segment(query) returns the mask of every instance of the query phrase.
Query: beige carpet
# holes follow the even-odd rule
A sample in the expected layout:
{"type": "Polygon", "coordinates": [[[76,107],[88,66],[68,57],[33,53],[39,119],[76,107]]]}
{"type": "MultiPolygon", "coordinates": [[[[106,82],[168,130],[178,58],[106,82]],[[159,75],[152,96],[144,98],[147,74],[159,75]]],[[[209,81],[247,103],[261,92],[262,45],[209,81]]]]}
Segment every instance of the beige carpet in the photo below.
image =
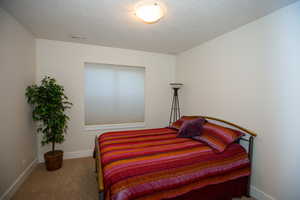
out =
{"type": "MultiPolygon", "coordinates": [[[[33,172],[24,183],[16,193],[12,200],[65,200],[63,199],[71,200],[98,200],[97,184],[94,171],[94,160],[91,158],[81,158],[77,159],[65,160],[62,169],[52,172],[47,172],[43,164],[39,164],[33,172]]],[[[242,200],[254,200],[252,199],[244,198],[242,200]]]]}

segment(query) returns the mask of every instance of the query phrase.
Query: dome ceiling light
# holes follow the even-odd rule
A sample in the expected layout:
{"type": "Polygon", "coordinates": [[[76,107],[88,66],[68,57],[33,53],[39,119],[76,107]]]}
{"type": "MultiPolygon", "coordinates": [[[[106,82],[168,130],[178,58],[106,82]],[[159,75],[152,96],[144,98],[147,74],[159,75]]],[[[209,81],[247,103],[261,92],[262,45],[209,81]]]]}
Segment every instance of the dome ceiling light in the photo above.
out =
{"type": "Polygon", "coordinates": [[[157,22],[164,16],[164,12],[162,7],[159,2],[155,1],[142,1],[138,3],[135,8],[135,15],[144,22],[150,24],[156,23],[157,22]]]}

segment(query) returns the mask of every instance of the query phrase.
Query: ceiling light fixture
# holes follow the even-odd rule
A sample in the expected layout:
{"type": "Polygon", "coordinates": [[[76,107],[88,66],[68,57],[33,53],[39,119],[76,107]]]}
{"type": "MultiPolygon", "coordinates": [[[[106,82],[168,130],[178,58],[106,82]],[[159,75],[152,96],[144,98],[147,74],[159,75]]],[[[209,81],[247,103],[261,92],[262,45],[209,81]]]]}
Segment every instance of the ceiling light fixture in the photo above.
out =
{"type": "Polygon", "coordinates": [[[158,22],[163,16],[164,14],[162,6],[156,1],[142,1],[136,5],[135,10],[135,15],[139,18],[144,22],[150,24],[158,22]]]}

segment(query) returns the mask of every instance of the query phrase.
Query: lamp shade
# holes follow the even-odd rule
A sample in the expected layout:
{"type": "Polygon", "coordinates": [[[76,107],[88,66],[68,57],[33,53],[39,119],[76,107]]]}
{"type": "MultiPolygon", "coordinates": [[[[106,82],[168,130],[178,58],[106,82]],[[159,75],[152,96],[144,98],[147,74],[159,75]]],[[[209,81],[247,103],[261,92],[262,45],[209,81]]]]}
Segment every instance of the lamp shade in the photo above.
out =
{"type": "Polygon", "coordinates": [[[184,85],[181,83],[170,83],[170,86],[173,88],[177,88],[178,89],[182,87],[184,85]]]}

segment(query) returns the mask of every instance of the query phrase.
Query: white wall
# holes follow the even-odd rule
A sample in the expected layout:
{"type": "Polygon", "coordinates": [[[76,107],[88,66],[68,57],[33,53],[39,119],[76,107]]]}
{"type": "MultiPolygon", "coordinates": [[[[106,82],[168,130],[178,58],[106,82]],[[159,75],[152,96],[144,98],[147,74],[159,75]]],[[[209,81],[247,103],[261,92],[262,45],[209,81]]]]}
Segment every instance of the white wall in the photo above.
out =
{"type": "MultiPolygon", "coordinates": [[[[115,64],[146,67],[145,78],[145,120],[147,128],[158,127],[164,127],[168,125],[169,109],[170,111],[171,90],[168,84],[174,80],[175,62],[175,56],[122,49],[97,46],[38,39],[36,48],[37,68],[37,80],[41,80],[44,75],[49,75],[57,79],[57,81],[65,87],[67,95],[74,105],[70,112],[71,120],[70,120],[68,133],[65,142],[59,147],[66,152],[66,157],[75,157],[78,155],[90,155],[94,141],[94,136],[102,131],[85,131],[84,124],[84,62],[115,64]]],[[[50,148],[47,147],[40,150],[40,155],[50,148]]]]}
{"type": "Polygon", "coordinates": [[[185,114],[203,114],[223,118],[237,123],[258,133],[255,143],[253,181],[252,186],[266,193],[265,195],[257,190],[253,191],[256,196],[262,199],[295,200],[300,199],[300,192],[299,188],[300,182],[300,150],[299,146],[300,134],[300,2],[277,11],[272,14],[199,46],[178,55],[177,60],[177,80],[185,84],[180,97],[185,114]]]}
{"type": "Polygon", "coordinates": [[[25,97],[25,88],[35,82],[35,40],[33,36],[22,27],[19,23],[0,7],[0,100],[0,156],[0,199],[4,197],[9,197],[13,188],[15,181],[20,179],[24,171],[36,158],[36,140],[34,133],[30,107],[27,103],[25,97]]]}
{"type": "MultiPolygon", "coordinates": [[[[216,39],[178,55],[176,72],[177,80],[185,84],[180,96],[184,114],[204,114],[223,118],[240,124],[255,131],[259,134],[255,142],[255,155],[253,177],[254,194],[261,199],[295,200],[300,198],[300,193],[297,187],[300,183],[300,151],[298,147],[300,124],[298,120],[300,113],[300,2],[277,11],[270,15],[222,36],[216,39]]],[[[64,85],[67,93],[74,105],[69,113],[71,117],[68,134],[65,142],[60,146],[70,157],[80,155],[84,152],[89,155],[93,146],[93,141],[96,131],[85,131],[84,126],[84,62],[116,64],[146,67],[146,79],[145,118],[147,128],[162,127],[167,125],[170,107],[171,91],[168,84],[173,81],[175,72],[175,56],[114,48],[38,39],[36,45],[37,81],[45,75],[54,76],[60,84],[64,85]]],[[[1,112],[0,169],[6,173],[0,173],[0,195],[6,190],[35,157],[35,145],[29,106],[25,103],[24,91],[26,86],[34,82],[34,37],[29,33],[4,11],[0,8],[0,70],[1,112]]],[[[39,148],[39,156],[50,148],[39,148]]]]}

